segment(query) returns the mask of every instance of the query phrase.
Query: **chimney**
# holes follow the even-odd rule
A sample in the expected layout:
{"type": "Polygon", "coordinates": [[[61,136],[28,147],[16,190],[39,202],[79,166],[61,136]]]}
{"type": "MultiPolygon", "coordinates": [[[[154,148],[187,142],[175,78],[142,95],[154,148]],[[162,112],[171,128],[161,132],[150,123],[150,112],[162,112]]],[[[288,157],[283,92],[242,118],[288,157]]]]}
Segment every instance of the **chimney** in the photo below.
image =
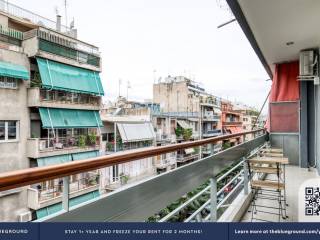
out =
{"type": "Polygon", "coordinates": [[[56,30],[59,32],[61,32],[61,15],[58,15],[57,13],[56,18],[56,30]]]}

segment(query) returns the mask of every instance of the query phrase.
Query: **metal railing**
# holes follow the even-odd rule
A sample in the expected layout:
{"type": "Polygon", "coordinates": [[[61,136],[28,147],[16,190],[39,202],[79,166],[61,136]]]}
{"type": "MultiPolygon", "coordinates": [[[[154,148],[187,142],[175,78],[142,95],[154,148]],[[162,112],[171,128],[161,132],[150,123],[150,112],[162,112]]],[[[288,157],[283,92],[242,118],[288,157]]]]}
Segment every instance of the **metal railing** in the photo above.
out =
{"type": "Polygon", "coordinates": [[[126,143],[118,144],[120,143],[115,144],[114,142],[109,142],[105,143],[107,144],[106,148],[107,152],[111,153],[114,152],[126,151],[131,150],[142,148],[150,147],[154,144],[153,143],[152,141],[143,142],[142,140],[142,142],[130,143],[126,143]]]}
{"type": "Polygon", "coordinates": [[[100,106],[100,97],[95,96],[86,94],[78,93],[74,93],[62,91],[54,90],[39,89],[40,91],[40,101],[47,102],[51,102],[69,104],[78,104],[82,105],[86,104],[89,105],[100,106]]]}
{"type": "MultiPolygon", "coordinates": [[[[248,172],[246,168],[244,168],[245,164],[245,157],[236,164],[225,173],[218,177],[215,184],[217,185],[227,179],[224,184],[217,189],[218,191],[214,193],[216,196],[216,202],[215,206],[210,206],[212,203],[212,199],[210,199],[210,193],[212,190],[212,185],[209,185],[200,191],[175,209],[167,215],[159,220],[158,222],[167,222],[200,198],[205,195],[207,200],[196,210],[189,215],[183,222],[199,221],[198,222],[210,220],[211,215],[211,211],[216,211],[214,214],[217,220],[218,218],[217,211],[222,208],[226,208],[228,206],[224,206],[225,202],[229,200],[232,195],[242,187],[249,187],[243,185],[249,182],[244,180],[248,177],[248,172]]],[[[259,152],[260,147],[254,150],[247,158],[249,158],[253,156],[259,152]]],[[[263,147],[264,145],[260,146],[263,147]]]]}
{"type": "Polygon", "coordinates": [[[197,118],[199,117],[199,113],[197,112],[161,112],[157,113],[154,113],[155,116],[162,116],[173,117],[190,118],[197,118]]]}
{"type": "Polygon", "coordinates": [[[242,122],[236,121],[226,121],[221,123],[223,124],[221,125],[228,126],[242,126],[242,122]]]}
{"type": "Polygon", "coordinates": [[[100,144],[100,139],[98,136],[94,141],[90,139],[86,135],[83,135],[79,136],[62,137],[50,138],[39,138],[39,143],[38,148],[40,152],[56,151],[69,149],[82,148],[99,148],[100,144]]]}
{"type": "Polygon", "coordinates": [[[220,129],[214,129],[212,130],[204,130],[203,135],[217,136],[222,134],[222,130],[220,129]]]}
{"type": "Polygon", "coordinates": [[[60,164],[19,170],[0,174],[0,191],[11,189],[59,178],[63,178],[62,211],[42,220],[66,221],[144,221],[155,212],[186,193],[191,191],[204,182],[220,173],[221,171],[265,142],[264,128],[259,130],[250,131],[194,141],[157,147],[151,147],[123,152],[114,154],[60,164]],[[157,175],[125,188],[94,200],[88,204],[77,207],[77,211],[69,211],[69,186],[70,176],[80,173],[99,169],[168,153],[190,148],[198,147],[202,145],[211,144],[232,138],[243,136],[249,134],[255,134],[255,139],[230,148],[226,150],[183,166],[162,174],[157,175]]]}
{"type": "Polygon", "coordinates": [[[94,170],[105,167],[109,167],[114,165],[133,161],[176,151],[200,146],[238,137],[244,136],[248,134],[255,134],[264,133],[265,129],[256,129],[258,130],[247,131],[239,133],[231,134],[210,138],[187,142],[180,143],[157,147],[151,147],[129,151],[121,153],[98,157],[75,162],[71,162],[52,166],[25,169],[3,173],[0,173],[0,191],[11,189],[57,178],[58,177],[64,177],[83,172],[94,170]]]}
{"type": "MultiPolygon", "coordinates": [[[[46,188],[42,188],[40,184],[35,187],[35,188],[38,192],[38,198],[40,202],[45,201],[61,196],[61,195],[63,191],[63,180],[61,179],[62,180],[58,182],[59,183],[52,186],[46,188]]],[[[96,173],[87,177],[81,178],[76,181],[70,182],[69,185],[70,194],[74,192],[80,191],[99,184],[99,179],[100,175],[96,173]]]]}
{"type": "MultiPolygon", "coordinates": [[[[54,29],[56,28],[56,22],[45,17],[39,15],[28,10],[23,8],[4,0],[0,0],[0,11],[4,12],[13,16],[19,17],[20,18],[26,21],[28,21],[34,24],[39,25],[43,25],[49,28],[54,29]]],[[[71,29],[64,25],[61,25],[61,30],[66,33],[70,31],[70,30],[71,29]]]]}

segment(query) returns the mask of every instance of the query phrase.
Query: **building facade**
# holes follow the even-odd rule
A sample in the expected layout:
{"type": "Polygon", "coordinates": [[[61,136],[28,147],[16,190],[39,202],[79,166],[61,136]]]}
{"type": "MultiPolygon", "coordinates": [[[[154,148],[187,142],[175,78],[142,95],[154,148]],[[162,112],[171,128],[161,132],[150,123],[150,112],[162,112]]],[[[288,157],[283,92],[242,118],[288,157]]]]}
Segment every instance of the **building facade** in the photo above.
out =
{"type": "MultiPolygon", "coordinates": [[[[101,70],[101,60],[98,48],[77,39],[76,30],[61,25],[61,17],[57,15],[57,23],[45,25],[46,19],[21,8],[18,12],[13,9],[18,7],[5,2],[7,8],[0,7],[0,95],[1,99],[0,124],[0,149],[1,153],[0,170],[2,172],[28,168],[45,166],[84,159],[99,155],[100,147],[100,128],[103,126],[99,114],[101,99],[104,93],[99,74],[101,70]],[[29,19],[27,15],[36,17],[29,19]],[[10,15],[13,11],[17,15],[10,15]]],[[[62,179],[56,179],[26,187],[0,193],[0,204],[1,208],[0,221],[28,221],[43,218],[62,209],[62,179]]],[[[95,171],[76,175],[70,177],[70,205],[72,206],[99,196],[99,173],[95,171]]]]}
{"type": "MultiPolygon", "coordinates": [[[[217,136],[222,134],[221,109],[221,99],[210,94],[199,84],[183,76],[171,77],[169,76],[163,81],[153,85],[153,102],[160,105],[159,113],[155,114],[154,118],[157,131],[161,135],[170,137],[169,141],[174,142],[180,142],[217,136]]],[[[223,144],[219,143],[212,146],[206,146],[199,149],[188,149],[181,152],[177,153],[177,158],[178,166],[197,159],[203,155],[205,156],[220,150],[223,144]]]]}

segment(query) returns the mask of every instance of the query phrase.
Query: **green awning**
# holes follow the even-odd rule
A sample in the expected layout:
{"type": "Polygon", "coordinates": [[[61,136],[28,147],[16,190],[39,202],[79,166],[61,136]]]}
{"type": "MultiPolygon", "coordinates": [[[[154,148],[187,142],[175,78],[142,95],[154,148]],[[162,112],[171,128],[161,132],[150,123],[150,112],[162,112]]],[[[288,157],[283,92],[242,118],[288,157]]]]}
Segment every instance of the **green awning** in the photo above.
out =
{"type": "Polygon", "coordinates": [[[98,95],[104,95],[104,93],[100,77],[98,72],[93,71],[68,65],[48,60],[47,59],[37,58],[37,61],[41,77],[42,84],[43,88],[52,89],[83,93],[98,95]]]}
{"type": "MultiPolygon", "coordinates": [[[[92,191],[94,192],[87,193],[74,198],[70,199],[69,204],[70,207],[72,207],[86,202],[95,198],[99,197],[100,195],[99,191],[92,191]]],[[[36,210],[37,219],[38,219],[49,216],[50,215],[58,212],[62,210],[62,204],[61,202],[38,210],[36,210]]]]}
{"type": "Polygon", "coordinates": [[[30,78],[29,72],[26,67],[19,65],[14,64],[6,62],[0,61],[0,76],[10,77],[20,79],[27,80],[31,79],[30,78]]]}
{"type": "Polygon", "coordinates": [[[103,125],[98,111],[83,110],[69,109],[47,108],[41,108],[40,106],[39,110],[42,124],[43,128],[47,128],[51,129],[52,128],[60,129],[73,128],[93,128],[102,127],[103,125]]]}
{"type": "Polygon", "coordinates": [[[88,152],[84,152],[76,153],[72,154],[73,161],[76,161],[86,159],[97,157],[99,155],[99,151],[92,151],[88,152]]]}
{"type": "Polygon", "coordinates": [[[62,155],[54,156],[39,158],[37,159],[37,163],[38,167],[53,165],[60,164],[73,161],[72,160],[72,156],[69,154],[65,155],[62,155]]]}

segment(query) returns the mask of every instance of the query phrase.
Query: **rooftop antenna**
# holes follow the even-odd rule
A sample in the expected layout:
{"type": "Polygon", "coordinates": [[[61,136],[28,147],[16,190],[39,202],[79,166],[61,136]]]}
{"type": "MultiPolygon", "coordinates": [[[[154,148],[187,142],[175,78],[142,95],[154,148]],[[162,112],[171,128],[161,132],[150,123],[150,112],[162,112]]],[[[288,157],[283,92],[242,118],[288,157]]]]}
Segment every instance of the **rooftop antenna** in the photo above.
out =
{"type": "Polygon", "coordinates": [[[65,16],[66,24],[64,25],[68,26],[68,22],[67,9],[67,0],[64,0],[65,14],[65,16]]]}
{"type": "Polygon", "coordinates": [[[119,92],[118,91],[119,95],[118,94],[119,98],[121,96],[120,91],[121,86],[122,82],[122,78],[121,80],[119,77],[118,84],[119,90],[118,88],[119,92]]]}
{"type": "Polygon", "coordinates": [[[128,94],[130,88],[131,90],[131,86],[130,81],[127,81],[127,94],[126,98],[128,102],[128,94]]]}

